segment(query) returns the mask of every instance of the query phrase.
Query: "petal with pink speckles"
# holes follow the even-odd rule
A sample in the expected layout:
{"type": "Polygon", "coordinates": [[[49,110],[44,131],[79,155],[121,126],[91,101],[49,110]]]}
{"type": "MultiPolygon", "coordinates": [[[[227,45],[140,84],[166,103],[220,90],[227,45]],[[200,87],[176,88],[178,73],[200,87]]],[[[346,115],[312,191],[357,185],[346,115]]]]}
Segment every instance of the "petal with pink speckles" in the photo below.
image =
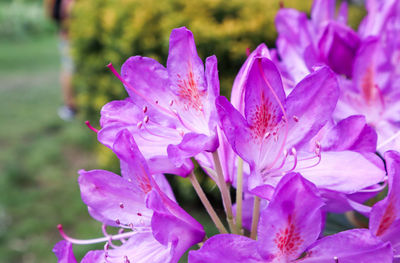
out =
{"type": "Polygon", "coordinates": [[[134,226],[146,224],[148,227],[150,224],[150,220],[153,212],[145,206],[145,193],[134,183],[128,181],[120,176],[110,172],[101,170],[93,170],[91,171],[80,171],[79,184],[81,192],[81,196],[84,203],[88,206],[90,214],[97,220],[107,225],[118,227],[128,227],[130,223],[134,226]]]}
{"type": "Polygon", "coordinates": [[[282,82],[279,72],[273,62],[265,58],[256,58],[250,67],[247,79],[245,83],[245,117],[254,137],[261,141],[267,133],[272,133],[277,130],[278,124],[282,120],[283,113],[282,108],[284,107],[286,97],[283,89],[282,82]]]}
{"type": "Polygon", "coordinates": [[[258,248],[259,252],[263,258],[286,260],[288,262],[299,257],[303,251],[317,239],[320,233],[322,220],[320,207],[324,204],[318,195],[316,187],[308,181],[302,178],[300,174],[291,173],[283,177],[277,187],[273,197],[267,208],[261,214],[258,230],[258,248]]]}

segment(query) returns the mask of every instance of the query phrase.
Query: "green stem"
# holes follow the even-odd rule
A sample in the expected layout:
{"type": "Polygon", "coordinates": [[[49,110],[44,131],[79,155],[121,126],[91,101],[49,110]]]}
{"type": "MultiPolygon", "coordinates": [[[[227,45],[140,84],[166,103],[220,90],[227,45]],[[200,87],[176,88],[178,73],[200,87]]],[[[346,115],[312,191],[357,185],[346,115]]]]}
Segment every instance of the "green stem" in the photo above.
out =
{"type": "Polygon", "coordinates": [[[242,212],[243,192],[243,160],[239,157],[238,156],[237,171],[237,182],[236,201],[236,225],[239,232],[240,233],[242,233],[242,212]]]}
{"type": "Polygon", "coordinates": [[[218,186],[220,190],[223,202],[227,217],[227,219],[231,232],[237,234],[236,228],[233,221],[232,204],[229,190],[225,181],[220,161],[219,156],[217,151],[216,151],[212,153],[216,171],[217,174],[218,186]]]}
{"type": "Polygon", "coordinates": [[[209,215],[220,233],[228,233],[228,232],[222,223],[205,194],[200,185],[195,175],[192,170],[189,176],[189,178],[196,192],[204,206],[209,215]]]}
{"type": "Polygon", "coordinates": [[[255,196],[254,199],[253,213],[252,218],[252,222],[250,238],[256,240],[257,236],[257,231],[259,219],[260,211],[260,198],[257,196],[255,196]]]}

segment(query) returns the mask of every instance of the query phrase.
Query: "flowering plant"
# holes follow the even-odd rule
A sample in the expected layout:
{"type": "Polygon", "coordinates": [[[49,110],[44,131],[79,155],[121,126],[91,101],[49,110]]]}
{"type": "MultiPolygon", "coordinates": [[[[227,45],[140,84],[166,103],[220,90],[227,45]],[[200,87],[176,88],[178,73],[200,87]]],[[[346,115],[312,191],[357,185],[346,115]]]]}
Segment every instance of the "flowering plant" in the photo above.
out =
{"type": "Polygon", "coordinates": [[[230,102],[220,95],[216,56],[206,58],[205,67],[197,54],[193,34],[185,27],[172,30],[167,67],[150,58],[137,56],[129,58],[122,67],[120,75],[110,63],[109,68],[124,85],[129,95],[125,100],[108,102],[102,109],[99,132],[90,126],[97,133],[99,141],[111,149],[121,161],[121,176],[102,170],[80,171],[79,184],[83,201],[92,217],[103,223],[104,237],[90,240],[80,240],[69,237],[60,224],[59,229],[63,239],[53,249],[60,263],[76,263],[71,244],[105,243],[104,250],[89,251],[81,262],[177,262],[190,247],[197,244],[200,249],[189,251],[190,263],[213,262],[400,262],[400,153],[396,152],[398,134],[397,95],[398,64],[388,61],[388,54],[399,51],[400,42],[396,34],[400,27],[400,1],[368,1],[368,13],[357,34],[346,26],[346,5],[342,4],[335,19],[335,1],[315,0],[311,20],[295,10],[281,9],[276,20],[279,36],[277,50],[270,50],[262,44],[250,54],[235,79],[230,102]],[[179,206],[163,173],[170,173],[188,178],[220,233],[208,238],[202,226],[179,206]],[[340,213],[355,210],[370,218],[369,229],[354,229],[322,237],[327,212],[340,213]],[[220,190],[226,215],[225,225],[202,190],[193,171],[193,160],[197,161],[220,190]],[[371,207],[364,205],[365,201],[387,187],[389,191],[386,198],[371,207]],[[120,228],[117,235],[109,235],[107,226],[120,228]],[[236,190],[236,203],[232,204],[230,187],[236,190]]]}

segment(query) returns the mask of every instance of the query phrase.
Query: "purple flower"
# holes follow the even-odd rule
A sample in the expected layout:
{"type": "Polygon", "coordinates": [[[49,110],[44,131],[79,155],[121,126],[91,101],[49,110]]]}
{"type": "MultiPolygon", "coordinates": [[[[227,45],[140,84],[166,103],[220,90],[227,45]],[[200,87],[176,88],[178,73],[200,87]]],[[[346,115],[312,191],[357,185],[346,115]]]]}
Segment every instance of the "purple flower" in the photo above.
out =
{"type": "Polygon", "coordinates": [[[283,88],[280,75],[274,64],[266,58],[260,57],[254,57],[244,83],[244,116],[237,110],[223,97],[219,97],[216,102],[222,128],[234,151],[251,166],[251,174],[248,185],[253,192],[268,199],[271,194],[271,187],[276,186],[282,176],[293,171],[301,171],[303,176],[314,183],[320,188],[337,191],[349,194],[377,183],[383,179],[385,171],[356,151],[342,150],[321,152],[321,143],[317,140],[310,146],[310,142],[330,119],[338,97],[338,89],[335,76],[328,68],[324,67],[313,73],[300,82],[286,98],[283,88]]]}
{"type": "Polygon", "coordinates": [[[343,232],[317,240],[321,231],[322,218],[321,209],[323,203],[317,192],[316,186],[304,179],[298,174],[291,173],[285,176],[278,185],[271,201],[266,209],[262,211],[258,228],[258,234],[257,241],[243,236],[228,234],[217,235],[207,240],[200,250],[189,252],[189,263],[214,262],[253,262],[291,262],[295,261],[302,262],[339,262],[392,262],[392,250],[389,242],[385,243],[376,238],[366,229],[356,229],[343,232]]]}
{"type": "Polygon", "coordinates": [[[214,100],[219,94],[219,85],[216,56],[207,58],[205,70],[201,60],[197,54],[193,36],[189,30],[183,27],[171,31],[169,54],[166,68],[156,61],[150,58],[137,56],[129,58],[122,67],[121,76],[111,67],[114,72],[123,83],[130,97],[122,101],[113,101],[103,107],[101,114],[101,124],[102,128],[98,134],[99,141],[111,148],[116,135],[121,129],[127,129],[132,133],[144,156],[149,161],[154,172],[166,172],[186,175],[193,167],[189,158],[203,151],[213,152],[218,148],[218,142],[216,130],[217,120],[214,100]]]}
{"type": "MultiPolygon", "coordinates": [[[[105,237],[92,240],[76,240],[66,236],[60,227],[60,232],[69,243],[84,244],[102,242],[106,242],[104,251],[91,251],[85,257],[82,262],[133,262],[177,262],[186,250],[191,246],[203,240],[205,234],[202,226],[182,209],[176,202],[170,187],[163,175],[150,175],[147,164],[136,145],[128,130],[122,130],[118,135],[112,148],[121,161],[121,169],[122,177],[107,171],[99,170],[87,171],[80,171],[79,183],[83,202],[88,206],[88,210],[92,217],[103,223],[103,230],[105,237]],[[119,227],[121,230],[119,234],[113,236],[106,233],[106,226],[119,227]],[[117,248],[111,240],[120,240],[123,244],[117,248]]],[[[63,257],[59,262],[71,254],[56,252],[63,257]]],[[[69,248],[64,246],[64,250],[69,248]]]]}
{"type": "Polygon", "coordinates": [[[277,42],[278,52],[282,60],[277,63],[285,78],[286,88],[291,88],[315,68],[326,64],[336,73],[339,80],[340,96],[334,115],[336,120],[341,120],[352,115],[365,114],[368,124],[375,128],[378,135],[378,150],[381,154],[390,149],[399,150],[400,140],[399,126],[400,120],[399,94],[400,72],[400,37],[400,2],[394,0],[386,1],[368,0],[367,5],[368,15],[364,18],[357,33],[346,25],[346,6],[341,7],[337,18],[334,17],[336,1],[315,0],[309,21],[305,14],[291,9],[281,9],[276,18],[276,24],[279,35],[277,42]]]}

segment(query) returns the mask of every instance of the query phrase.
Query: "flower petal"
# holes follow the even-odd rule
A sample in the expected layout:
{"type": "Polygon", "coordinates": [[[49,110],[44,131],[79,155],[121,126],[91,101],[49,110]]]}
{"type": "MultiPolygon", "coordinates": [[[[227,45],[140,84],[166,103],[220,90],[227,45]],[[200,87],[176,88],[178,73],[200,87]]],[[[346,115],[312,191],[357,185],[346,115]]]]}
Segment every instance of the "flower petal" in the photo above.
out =
{"type": "Polygon", "coordinates": [[[321,161],[315,166],[315,160],[301,161],[295,171],[301,172],[304,177],[317,185],[318,188],[323,188],[349,194],[354,193],[362,189],[376,184],[382,181],[385,175],[381,160],[374,154],[363,154],[351,151],[339,151],[335,152],[331,151],[321,153],[321,161]]]}
{"type": "Polygon", "coordinates": [[[352,70],[355,56],[357,51],[360,44],[360,39],[358,35],[350,28],[342,24],[331,21],[325,28],[324,32],[319,41],[318,45],[320,52],[321,58],[325,60],[326,64],[334,71],[338,74],[343,74],[348,77],[352,77],[352,70]]]}
{"type": "Polygon", "coordinates": [[[266,261],[258,255],[256,241],[246,237],[237,235],[229,234],[220,234],[214,236],[207,240],[204,244],[200,249],[195,251],[193,250],[189,252],[189,263],[240,263],[244,262],[249,263],[261,263],[266,261]]]}
{"type": "Polygon", "coordinates": [[[61,263],[77,263],[76,259],[73,253],[72,246],[72,244],[64,240],[60,241],[54,246],[53,251],[57,257],[58,261],[56,262],[61,263]]]}
{"type": "Polygon", "coordinates": [[[317,194],[317,189],[312,183],[302,178],[300,174],[291,173],[282,178],[276,189],[273,197],[267,208],[261,212],[261,216],[258,228],[258,249],[263,258],[267,259],[286,260],[288,262],[298,258],[305,249],[317,239],[320,233],[322,220],[320,207],[324,204],[321,199],[317,194]]]}
{"type": "Polygon", "coordinates": [[[101,263],[105,262],[114,263],[128,262],[137,263],[146,263],[150,262],[157,263],[173,263],[178,262],[171,260],[172,254],[174,250],[170,243],[168,246],[160,244],[154,237],[150,231],[148,232],[138,232],[134,234],[123,244],[117,248],[107,250],[107,257],[105,251],[91,251],[82,259],[81,263],[101,263]]]}
{"type": "Polygon", "coordinates": [[[126,89],[131,98],[136,102],[141,101],[144,105],[148,104],[148,106],[157,104],[168,109],[169,101],[173,99],[174,95],[169,88],[170,86],[170,82],[168,78],[168,73],[165,67],[155,60],[147,57],[136,56],[134,57],[130,57],[123,65],[121,69],[121,76],[135,91],[126,86],[126,89]]]}
{"type": "Polygon", "coordinates": [[[360,115],[353,115],[341,121],[323,136],[321,143],[323,151],[333,151],[350,150],[364,152],[376,152],[377,135],[374,129],[367,124],[364,116],[360,115]]]}
{"type": "MultiPolygon", "coordinates": [[[[385,236],[389,231],[390,233],[389,229],[394,230],[390,227],[394,222],[400,219],[400,154],[394,151],[387,151],[384,156],[385,157],[389,180],[389,189],[388,196],[384,199],[374,205],[371,212],[370,223],[370,229],[377,237],[385,236]]],[[[384,237],[383,240],[388,241],[384,237]]]]}
{"type": "Polygon", "coordinates": [[[286,97],[283,88],[280,74],[273,62],[265,58],[256,58],[250,67],[248,76],[245,85],[245,117],[252,131],[253,136],[262,140],[267,132],[274,132],[282,118],[283,114],[282,109],[284,106],[286,97]]]}
{"type": "Polygon", "coordinates": [[[384,243],[374,236],[366,229],[355,229],[346,231],[334,235],[325,237],[317,241],[306,253],[305,257],[297,261],[304,262],[310,263],[312,262],[321,263],[330,263],[335,262],[336,257],[339,263],[364,262],[374,262],[391,263],[393,259],[392,249],[389,243],[384,243]]]}
{"type": "Polygon", "coordinates": [[[310,74],[299,83],[289,95],[286,102],[289,131],[287,142],[287,147],[289,148],[294,146],[297,147],[309,142],[327,122],[329,120],[338,100],[339,92],[338,86],[335,75],[333,73],[329,68],[324,67],[310,74]]]}
{"type": "Polygon", "coordinates": [[[245,91],[244,86],[251,66],[252,66],[253,62],[256,57],[265,57],[271,59],[269,51],[266,45],[262,43],[249,55],[245,62],[242,66],[234,81],[231,92],[231,103],[238,111],[244,115],[244,109],[245,91]]]}
{"type": "Polygon", "coordinates": [[[225,135],[233,150],[244,160],[248,162],[250,166],[254,165],[255,160],[258,160],[260,152],[260,145],[256,143],[254,139],[251,134],[251,131],[246,121],[242,115],[232,105],[225,97],[219,96],[216,101],[216,105],[222,129],[225,135]]]}
{"type": "Polygon", "coordinates": [[[85,171],[81,170],[79,179],[78,180],[81,192],[81,196],[84,203],[88,206],[90,214],[97,220],[107,225],[118,227],[122,226],[127,227],[131,224],[134,226],[143,224],[150,225],[150,220],[153,212],[145,206],[145,194],[137,185],[111,172],[99,170],[85,171]]]}
{"type": "Polygon", "coordinates": [[[202,241],[205,235],[202,225],[199,223],[182,209],[179,205],[171,200],[162,192],[158,189],[155,189],[149,193],[147,197],[147,206],[154,211],[154,212],[151,222],[152,229],[154,237],[162,244],[165,245],[171,243],[174,248],[172,258],[172,262],[177,262],[184,253],[192,246],[202,241]]]}

